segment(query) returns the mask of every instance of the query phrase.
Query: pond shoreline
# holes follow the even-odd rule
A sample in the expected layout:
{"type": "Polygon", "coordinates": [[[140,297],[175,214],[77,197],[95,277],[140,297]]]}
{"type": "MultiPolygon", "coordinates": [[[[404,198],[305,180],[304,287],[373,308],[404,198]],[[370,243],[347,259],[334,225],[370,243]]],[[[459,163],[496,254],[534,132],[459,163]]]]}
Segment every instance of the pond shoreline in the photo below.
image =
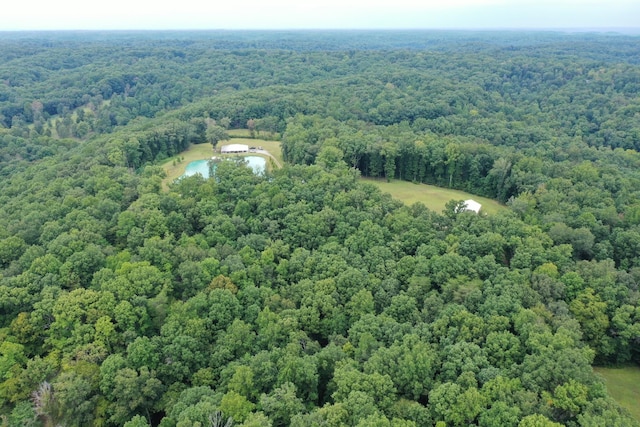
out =
{"type": "MultiPolygon", "coordinates": [[[[209,178],[209,161],[212,159],[204,159],[200,160],[193,160],[186,165],[184,172],[178,179],[199,174],[205,178],[209,178]]],[[[218,157],[219,160],[230,159],[236,157],[240,157],[244,158],[248,166],[252,168],[255,174],[263,174],[266,169],[266,165],[267,163],[265,157],[250,155],[248,156],[218,157]]]]}

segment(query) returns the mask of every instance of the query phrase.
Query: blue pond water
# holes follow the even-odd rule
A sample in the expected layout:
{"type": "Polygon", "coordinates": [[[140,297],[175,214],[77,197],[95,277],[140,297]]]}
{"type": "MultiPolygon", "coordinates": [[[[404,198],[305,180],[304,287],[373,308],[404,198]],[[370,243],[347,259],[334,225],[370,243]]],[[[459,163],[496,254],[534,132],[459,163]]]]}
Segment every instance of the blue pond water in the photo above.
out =
{"type": "Polygon", "coordinates": [[[208,160],[199,160],[197,161],[193,161],[189,163],[186,167],[185,172],[182,176],[192,176],[196,174],[199,174],[206,178],[209,177],[209,171],[208,160]]]}
{"type": "MultiPolygon", "coordinates": [[[[200,174],[205,178],[209,178],[209,169],[208,160],[197,160],[189,163],[186,167],[185,172],[182,176],[191,176],[196,174],[200,174]]],[[[255,156],[245,156],[243,158],[254,171],[255,174],[261,174],[265,171],[266,161],[263,157],[255,156]]]]}

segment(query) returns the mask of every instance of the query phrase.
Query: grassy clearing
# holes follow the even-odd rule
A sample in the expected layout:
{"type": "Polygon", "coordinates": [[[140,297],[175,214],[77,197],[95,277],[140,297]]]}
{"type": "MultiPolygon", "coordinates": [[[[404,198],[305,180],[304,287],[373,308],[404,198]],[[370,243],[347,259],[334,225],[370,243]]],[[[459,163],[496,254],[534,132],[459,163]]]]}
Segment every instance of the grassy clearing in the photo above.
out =
{"type": "Polygon", "coordinates": [[[606,385],[610,395],[637,420],[640,421],[640,367],[636,366],[629,366],[620,368],[612,368],[594,367],[594,371],[599,374],[605,379],[606,385]]]}
{"type": "Polygon", "coordinates": [[[192,144],[188,149],[181,153],[168,159],[162,166],[167,176],[163,181],[162,185],[164,190],[168,190],[168,184],[172,182],[184,174],[187,164],[193,161],[197,160],[210,159],[213,155],[212,145],[208,143],[202,144],[192,144]],[[185,159],[179,162],[176,161],[176,160],[181,157],[185,159]]]}
{"type": "MultiPolygon", "coordinates": [[[[168,188],[168,184],[172,182],[184,174],[186,167],[191,161],[210,159],[214,154],[210,144],[205,143],[203,144],[192,144],[188,149],[181,153],[168,159],[162,166],[167,176],[163,181],[162,185],[165,192],[168,188]],[[184,159],[181,161],[176,161],[180,158],[184,159]]],[[[282,164],[284,164],[279,141],[269,141],[257,139],[235,138],[231,141],[226,141],[219,146],[227,145],[231,143],[238,144],[245,144],[251,146],[259,146],[268,151],[282,164]]],[[[261,156],[260,154],[252,153],[247,154],[261,156]]],[[[270,164],[269,160],[267,157],[267,168],[270,164]]]]}
{"type": "Polygon", "coordinates": [[[226,141],[219,146],[227,145],[232,143],[235,144],[245,144],[249,146],[257,147],[259,146],[273,155],[283,166],[284,162],[279,141],[272,141],[259,139],[243,138],[235,138],[235,136],[232,140],[226,141]]]}
{"type": "Polygon", "coordinates": [[[227,129],[227,133],[231,138],[246,137],[246,138],[250,137],[250,131],[247,129],[229,129],[228,131],[227,129]]]}
{"type": "MultiPolygon", "coordinates": [[[[251,134],[248,129],[231,129],[226,131],[230,137],[234,139],[239,138],[250,138],[251,134]]],[[[257,132],[256,130],[256,135],[258,139],[274,139],[277,135],[270,132],[257,132]]]]}
{"type": "Polygon", "coordinates": [[[384,180],[365,178],[362,179],[374,184],[384,192],[390,193],[393,197],[403,202],[409,206],[417,202],[421,202],[431,210],[439,212],[443,211],[447,202],[451,200],[461,200],[472,199],[478,202],[482,205],[481,212],[489,214],[494,214],[507,208],[494,200],[457,190],[444,188],[423,184],[415,184],[411,182],[398,180],[393,180],[389,183],[384,180]]]}

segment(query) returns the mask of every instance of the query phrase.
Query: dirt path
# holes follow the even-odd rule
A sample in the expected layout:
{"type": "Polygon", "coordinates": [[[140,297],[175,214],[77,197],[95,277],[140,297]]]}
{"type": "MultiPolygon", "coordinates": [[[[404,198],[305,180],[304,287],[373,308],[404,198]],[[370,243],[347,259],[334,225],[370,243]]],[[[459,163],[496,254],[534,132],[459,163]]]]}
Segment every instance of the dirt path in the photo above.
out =
{"type": "Polygon", "coordinates": [[[258,154],[262,154],[267,156],[271,158],[275,163],[278,168],[282,168],[282,166],[278,159],[269,152],[267,150],[263,150],[257,149],[249,152],[254,152],[258,154]]]}

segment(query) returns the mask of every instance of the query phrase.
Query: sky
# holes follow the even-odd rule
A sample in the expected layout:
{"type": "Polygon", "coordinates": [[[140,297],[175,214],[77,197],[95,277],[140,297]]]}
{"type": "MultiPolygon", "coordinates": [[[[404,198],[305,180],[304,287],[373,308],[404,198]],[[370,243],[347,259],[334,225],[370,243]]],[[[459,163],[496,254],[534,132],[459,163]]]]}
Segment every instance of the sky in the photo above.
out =
{"type": "Polygon", "coordinates": [[[589,29],[634,28],[640,27],[640,0],[359,0],[173,0],[21,0],[9,0],[0,10],[0,31],[37,30],[209,29],[576,29],[585,28],[589,29]]]}

